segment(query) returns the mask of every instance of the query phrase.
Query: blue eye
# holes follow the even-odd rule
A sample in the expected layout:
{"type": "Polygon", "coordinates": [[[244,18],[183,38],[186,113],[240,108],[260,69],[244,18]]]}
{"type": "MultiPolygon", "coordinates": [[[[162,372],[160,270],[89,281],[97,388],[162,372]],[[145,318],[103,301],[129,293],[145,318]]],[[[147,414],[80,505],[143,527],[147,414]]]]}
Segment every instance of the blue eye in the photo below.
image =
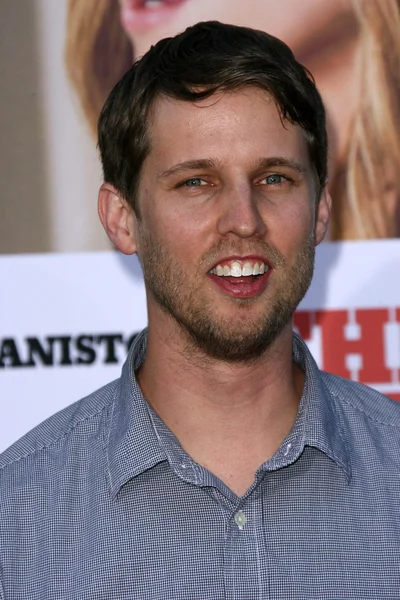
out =
{"type": "Polygon", "coordinates": [[[199,187],[206,183],[200,178],[192,178],[182,183],[184,184],[181,184],[187,187],[199,187]]]}
{"type": "Polygon", "coordinates": [[[278,174],[271,174],[264,179],[267,183],[269,185],[274,185],[282,183],[285,178],[282,176],[278,174]]]}

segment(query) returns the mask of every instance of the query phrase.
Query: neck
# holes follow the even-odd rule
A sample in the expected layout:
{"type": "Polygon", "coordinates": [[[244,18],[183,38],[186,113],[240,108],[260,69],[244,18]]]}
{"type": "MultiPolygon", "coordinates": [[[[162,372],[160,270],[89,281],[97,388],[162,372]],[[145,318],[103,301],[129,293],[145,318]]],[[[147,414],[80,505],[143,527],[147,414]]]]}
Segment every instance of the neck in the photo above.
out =
{"type": "Polygon", "coordinates": [[[292,328],[290,324],[258,360],[247,363],[228,363],[207,357],[200,351],[187,352],[187,341],[182,339],[182,332],[167,333],[161,328],[154,329],[149,325],[148,344],[146,358],[137,375],[140,386],[147,400],[168,427],[176,436],[187,453],[196,461],[230,484],[231,488],[241,492],[250,484],[258,467],[275,453],[290,430],[295,419],[303,385],[303,372],[292,360],[292,328]],[[239,481],[229,481],[228,473],[242,473],[239,481]]]}

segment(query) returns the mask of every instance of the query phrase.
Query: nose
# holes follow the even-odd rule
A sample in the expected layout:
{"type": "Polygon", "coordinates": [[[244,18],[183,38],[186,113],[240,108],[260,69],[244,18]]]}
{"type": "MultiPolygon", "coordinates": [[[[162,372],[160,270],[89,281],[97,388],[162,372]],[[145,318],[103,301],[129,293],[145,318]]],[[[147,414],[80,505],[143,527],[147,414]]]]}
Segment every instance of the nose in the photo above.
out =
{"type": "Polygon", "coordinates": [[[232,233],[244,238],[255,236],[263,236],[266,232],[266,225],[260,210],[260,202],[256,192],[251,185],[232,186],[224,190],[220,205],[221,209],[218,221],[218,232],[222,235],[226,235],[232,233]]]}

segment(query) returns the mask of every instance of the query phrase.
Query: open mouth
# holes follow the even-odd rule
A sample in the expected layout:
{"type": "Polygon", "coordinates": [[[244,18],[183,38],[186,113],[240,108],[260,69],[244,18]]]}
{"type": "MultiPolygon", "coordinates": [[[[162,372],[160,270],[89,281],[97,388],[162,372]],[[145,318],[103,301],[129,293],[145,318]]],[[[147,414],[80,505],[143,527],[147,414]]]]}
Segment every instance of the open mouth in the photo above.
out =
{"type": "Polygon", "coordinates": [[[122,0],[121,5],[121,21],[124,28],[129,32],[133,32],[150,28],[158,25],[171,18],[180,6],[187,2],[187,0],[122,0]]]}
{"type": "Polygon", "coordinates": [[[213,267],[208,273],[210,277],[218,286],[218,287],[231,296],[238,298],[250,298],[258,295],[266,288],[271,271],[270,265],[260,259],[255,259],[248,258],[244,259],[225,260],[213,267]]]}

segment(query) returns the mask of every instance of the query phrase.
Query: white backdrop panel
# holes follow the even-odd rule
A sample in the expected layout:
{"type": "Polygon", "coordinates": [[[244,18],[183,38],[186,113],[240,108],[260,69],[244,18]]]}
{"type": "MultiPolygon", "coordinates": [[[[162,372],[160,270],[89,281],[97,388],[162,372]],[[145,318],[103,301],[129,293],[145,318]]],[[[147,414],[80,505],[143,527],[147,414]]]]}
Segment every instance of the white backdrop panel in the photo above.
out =
{"type": "MultiPolygon", "coordinates": [[[[137,259],[111,252],[6,256],[0,257],[0,278],[2,285],[0,300],[0,452],[28,430],[53,413],[119,376],[130,338],[147,324],[144,288],[137,259]]],[[[345,374],[365,382],[396,398],[400,393],[399,373],[400,365],[400,240],[366,242],[325,243],[317,249],[316,272],[312,286],[298,309],[309,329],[299,326],[321,368],[337,363],[339,375],[346,368],[345,374]],[[346,316],[343,324],[342,357],[333,363],[329,337],[331,331],[321,321],[321,311],[342,322],[344,311],[346,316]],[[372,381],[362,370],[371,358],[363,351],[372,352],[367,337],[382,335],[382,368],[372,375],[372,381]],[[375,328],[372,334],[369,328],[370,321],[375,328]],[[360,347],[365,337],[365,348],[360,347]]]]}

